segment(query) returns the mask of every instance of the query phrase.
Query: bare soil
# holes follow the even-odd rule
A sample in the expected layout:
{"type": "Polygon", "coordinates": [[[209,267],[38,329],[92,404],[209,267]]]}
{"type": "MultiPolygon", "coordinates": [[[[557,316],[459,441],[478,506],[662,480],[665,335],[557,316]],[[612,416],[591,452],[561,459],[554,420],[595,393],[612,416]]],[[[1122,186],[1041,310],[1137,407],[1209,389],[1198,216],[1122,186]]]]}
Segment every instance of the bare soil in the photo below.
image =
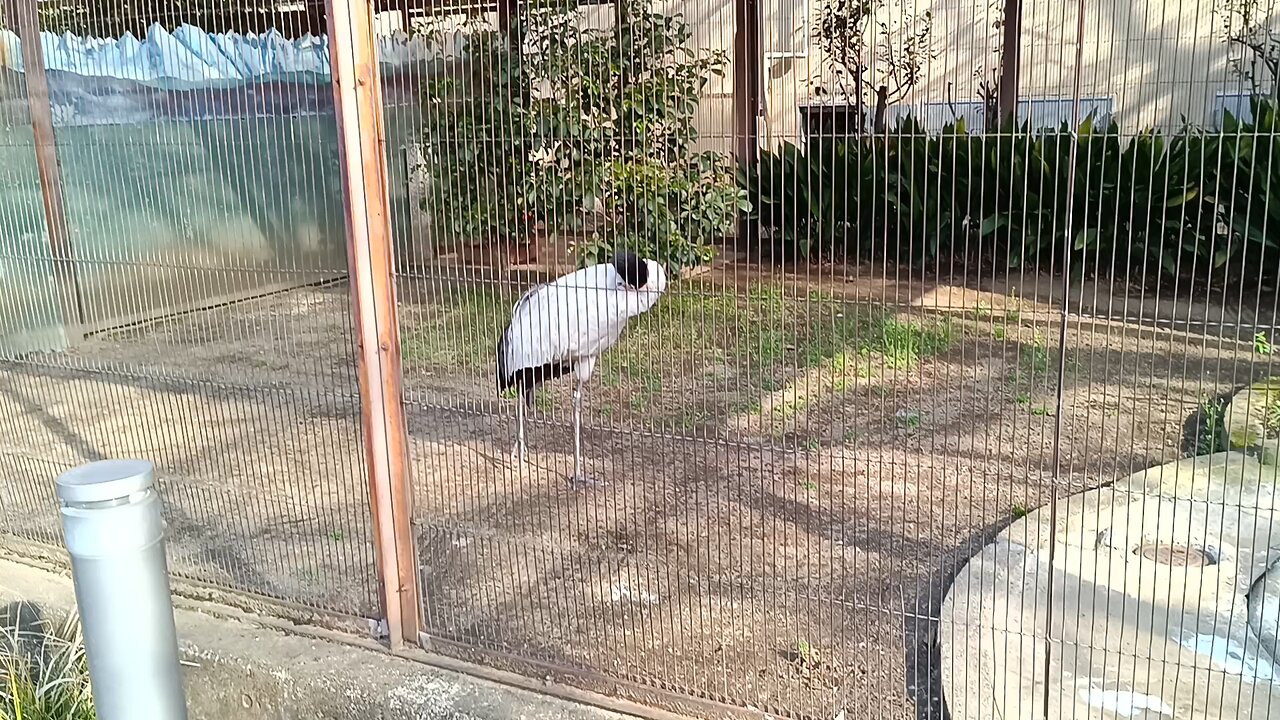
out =
{"type": "MultiPolygon", "coordinates": [[[[627,696],[636,688],[600,680],[609,677],[795,717],[904,718],[941,713],[932,660],[934,620],[950,577],[996,530],[1052,495],[1092,487],[1196,449],[1200,410],[1213,414],[1215,399],[1277,370],[1246,338],[1074,318],[1069,324],[1058,418],[1058,315],[1048,308],[1008,295],[932,288],[928,307],[832,291],[805,294],[762,276],[727,287],[714,279],[681,285],[604,360],[588,393],[584,450],[599,488],[571,488],[572,440],[568,383],[545,391],[529,426],[531,463],[523,469],[511,460],[515,406],[495,396],[490,357],[517,285],[461,290],[424,280],[404,282],[401,317],[426,626],[444,650],[514,669],[566,679],[565,668],[595,671],[590,687],[627,696]]],[[[31,540],[56,541],[57,520],[49,486],[57,471],[91,458],[125,455],[150,457],[161,467],[173,531],[173,569],[186,577],[320,609],[372,617],[376,600],[346,286],[299,290],[99,336],[68,354],[27,358],[0,366],[0,523],[31,540]]]]}

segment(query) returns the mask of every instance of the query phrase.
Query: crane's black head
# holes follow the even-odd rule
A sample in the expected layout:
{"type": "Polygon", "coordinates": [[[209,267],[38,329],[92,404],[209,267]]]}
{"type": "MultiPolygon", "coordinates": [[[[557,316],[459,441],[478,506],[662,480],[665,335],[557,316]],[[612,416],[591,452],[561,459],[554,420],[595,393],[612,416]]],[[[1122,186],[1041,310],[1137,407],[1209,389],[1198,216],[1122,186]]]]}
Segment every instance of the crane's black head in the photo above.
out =
{"type": "Polygon", "coordinates": [[[626,284],[632,288],[639,289],[645,287],[648,281],[648,264],[632,252],[625,250],[620,250],[615,255],[613,263],[619,275],[626,284]]]}

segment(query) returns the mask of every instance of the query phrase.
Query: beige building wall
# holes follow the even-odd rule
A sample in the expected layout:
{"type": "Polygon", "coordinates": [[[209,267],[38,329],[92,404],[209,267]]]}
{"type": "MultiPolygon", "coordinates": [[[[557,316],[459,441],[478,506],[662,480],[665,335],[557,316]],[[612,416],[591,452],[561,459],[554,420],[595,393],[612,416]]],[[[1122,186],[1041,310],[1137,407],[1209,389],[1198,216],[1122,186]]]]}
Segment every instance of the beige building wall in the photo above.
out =
{"type": "MultiPolygon", "coordinates": [[[[1243,95],[1246,90],[1228,68],[1228,48],[1221,36],[1222,19],[1213,11],[1213,2],[1189,0],[1144,3],[1127,0],[1086,0],[1084,41],[1081,47],[1080,86],[1084,110],[1109,111],[1124,131],[1133,132],[1149,127],[1176,128],[1184,121],[1210,126],[1218,121],[1223,100],[1218,94],[1243,95]]],[[[908,110],[939,122],[950,117],[949,103],[962,113],[978,109],[980,80],[994,77],[998,62],[1000,1],[973,0],[897,0],[911,4],[906,10],[933,13],[937,56],[926,63],[923,79],[890,115],[908,110]]],[[[817,97],[814,89],[832,81],[827,63],[809,34],[821,0],[762,0],[762,73],[764,113],[760,135],[765,146],[801,137],[800,105],[833,101],[817,97]]],[[[1035,101],[1022,107],[1042,123],[1056,125],[1070,117],[1078,27],[1077,3],[1025,0],[1021,41],[1020,99],[1035,101]]],[[[670,0],[664,8],[684,13],[694,27],[697,46],[722,50],[733,58],[733,0],[670,0]]],[[[724,78],[711,87],[700,111],[703,135],[728,151],[733,148],[732,63],[724,78]]],[[[892,23],[903,7],[890,0],[884,17],[892,23]]]]}

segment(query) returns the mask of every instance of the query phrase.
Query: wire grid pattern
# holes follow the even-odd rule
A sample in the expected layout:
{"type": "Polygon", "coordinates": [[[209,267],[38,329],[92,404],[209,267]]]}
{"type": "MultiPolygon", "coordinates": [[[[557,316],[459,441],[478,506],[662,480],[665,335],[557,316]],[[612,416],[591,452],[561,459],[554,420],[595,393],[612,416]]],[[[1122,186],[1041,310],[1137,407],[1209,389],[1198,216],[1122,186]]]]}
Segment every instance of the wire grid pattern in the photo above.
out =
{"type": "MultiPolygon", "coordinates": [[[[1139,141],[1146,127],[1176,133],[1181,117],[1201,128],[1222,125],[1220,94],[1242,92],[1224,15],[1199,4],[1171,2],[1146,7],[1090,2],[1022,2],[1018,119],[1028,123],[1008,145],[985,146],[1004,172],[960,177],[962,143],[935,140],[999,75],[1003,3],[877,3],[865,34],[870,79],[890,77],[886,54],[931,11],[933,49],[920,55],[917,79],[884,114],[919,119],[936,143],[893,155],[859,188],[871,209],[837,232],[864,237],[871,248],[816,249],[808,259],[790,257],[778,247],[823,236],[822,199],[846,188],[820,174],[805,197],[800,169],[746,198],[758,208],[772,202],[776,229],[753,215],[757,236],[725,245],[707,272],[682,278],[601,357],[584,394],[585,470],[603,484],[573,485],[572,374],[541,388],[528,422],[529,462],[512,459],[516,399],[494,397],[497,342],[523,292],[571,267],[561,247],[596,240],[545,187],[500,196],[506,156],[523,152],[562,165],[538,177],[551,184],[579,169],[574,152],[598,151],[573,118],[593,112],[574,85],[532,81],[531,100],[494,95],[511,57],[478,51],[522,9],[416,20],[409,30],[441,38],[448,57],[419,80],[452,79],[447,100],[426,92],[425,147],[405,149],[422,164],[426,218],[400,241],[401,331],[417,502],[425,629],[436,650],[701,714],[691,697],[785,717],[944,717],[943,673],[962,705],[963,688],[999,694],[1008,715],[1090,716],[1113,693],[1208,666],[1186,653],[1170,666],[1134,664],[1148,642],[1099,625],[1070,627],[1087,610],[1142,612],[1136,600],[1052,593],[1002,557],[976,554],[1001,531],[1059,574],[1080,572],[1081,556],[1060,553],[1084,527],[1077,494],[1179,458],[1217,451],[1225,398],[1275,371],[1275,276],[1247,272],[1275,252],[1223,233],[1208,254],[1175,255],[1162,275],[1164,248],[1194,241],[1189,227],[1092,255],[1055,250],[1014,262],[1053,229],[1021,225],[999,246],[980,215],[961,231],[936,196],[1000,197],[1007,214],[1055,213],[1065,227],[1151,229],[1150,205],[1106,203],[1124,185],[1155,185],[1174,174],[1167,165],[1127,166],[1073,132],[1038,141],[1062,125],[1110,128],[1118,146],[1139,141]],[[1005,633],[944,617],[943,595],[972,556],[965,578],[986,588],[984,619],[1005,633]],[[564,107],[562,133],[476,108],[537,106],[564,107]],[[1058,175],[1033,188],[1012,163],[1033,151],[1058,161],[1058,175]],[[450,229],[492,185],[492,216],[461,237],[450,229]],[[899,187],[923,166],[938,177],[915,185],[926,212],[913,214],[899,187]],[[963,233],[963,251],[926,255],[931,237],[963,233]],[[817,214],[807,237],[770,235],[817,214]],[[991,674],[996,666],[1023,669],[1021,688],[991,674]],[[1054,192],[1087,199],[1053,207],[1054,192]]],[[[766,153],[793,142],[810,162],[841,157],[830,127],[807,120],[804,108],[857,104],[830,99],[836,79],[819,46],[823,2],[758,2],[762,34],[760,142],[766,153]]],[[[697,148],[729,152],[739,146],[730,99],[740,64],[732,62],[699,93],[697,148]]],[[[653,10],[682,14],[693,30],[687,47],[734,56],[733,5],[687,0],[653,10]]],[[[610,28],[623,5],[583,6],[556,44],[524,46],[525,58],[551,46],[563,64],[597,68],[601,57],[582,40],[591,28],[610,28]]],[[[1264,696],[1209,670],[1176,700],[1180,712],[1263,706],[1264,696]]],[[[1229,176],[1205,171],[1227,149],[1200,156],[1187,176],[1205,194],[1225,192],[1229,176]]],[[[1266,211],[1251,198],[1230,211],[1267,228],[1266,211]]],[[[1179,191],[1160,185],[1154,206],[1176,207],[1179,191]]],[[[1092,234],[1072,234],[1073,251],[1085,249],[1092,234]]],[[[876,86],[867,81],[869,126],[876,86]]]]}
{"type": "MultiPolygon", "coordinates": [[[[61,546],[53,479],[67,468],[100,458],[141,457],[156,463],[166,506],[171,569],[180,577],[262,598],[345,615],[377,617],[378,607],[350,314],[332,91],[325,77],[304,77],[234,86],[213,82],[150,84],[128,79],[150,59],[139,51],[125,67],[92,64],[110,53],[86,56],[76,72],[49,71],[56,140],[84,337],[64,336],[63,328],[78,323],[60,313],[29,117],[13,118],[3,144],[6,191],[1,210],[6,285],[30,291],[6,294],[0,350],[0,413],[4,430],[0,499],[5,534],[61,546]],[[331,100],[312,112],[280,113],[298,95],[331,100]]],[[[145,10],[117,3],[41,3],[43,30],[89,38],[121,38],[126,31],[125,14],[149,26],[145,10]]],[[[26,106],[25,75],[4,70],[5,107],[26,106]]]]}

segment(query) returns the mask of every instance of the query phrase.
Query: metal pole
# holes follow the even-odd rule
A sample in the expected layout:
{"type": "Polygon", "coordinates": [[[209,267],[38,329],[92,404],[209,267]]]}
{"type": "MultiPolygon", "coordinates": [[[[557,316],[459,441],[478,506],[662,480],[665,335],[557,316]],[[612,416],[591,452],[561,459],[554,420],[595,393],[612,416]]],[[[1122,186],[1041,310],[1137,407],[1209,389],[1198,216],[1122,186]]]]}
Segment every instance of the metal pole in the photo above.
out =
{"type": "Polygon", "coordinates": [[[56,481],[66,545],[71,557],[75,593],[82,624],[94,702],[99,720],[187,720],[187,711],[182,681],[166,558],[160,500],[154,488],[154,467],[149,461],[109,460],[86,464],[64,473],[56,481]]]}

